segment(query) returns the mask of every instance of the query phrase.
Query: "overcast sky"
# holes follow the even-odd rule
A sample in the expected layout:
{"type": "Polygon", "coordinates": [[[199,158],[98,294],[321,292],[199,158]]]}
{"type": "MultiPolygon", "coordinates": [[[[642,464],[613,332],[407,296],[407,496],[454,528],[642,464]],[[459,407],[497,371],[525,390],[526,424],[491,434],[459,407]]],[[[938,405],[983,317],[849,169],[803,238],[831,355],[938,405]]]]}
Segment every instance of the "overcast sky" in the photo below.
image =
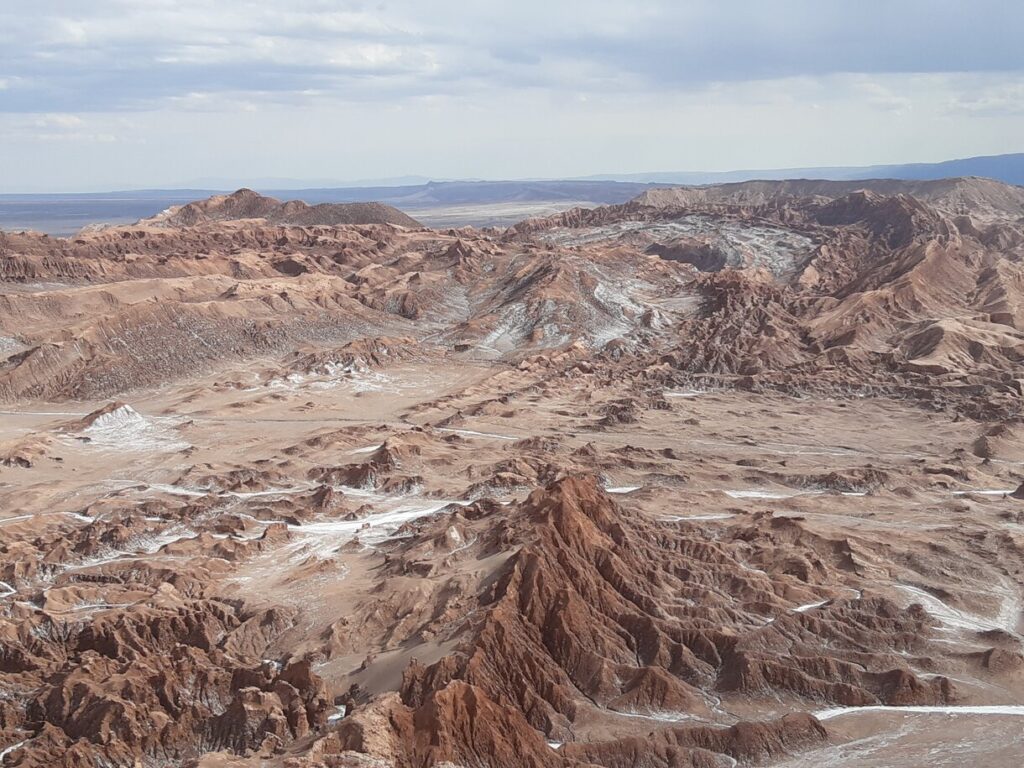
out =
{"type": "Polygon", "coordinates": [[[215,177],[241,183],[268,177],[341,181],[411,175],[439,178],[565,177],[601,173],[766,168],[929,161],[1024,150],[1024,3],[1017,0],[652,0],[642,3],[596,0],[405,0],[362,3],[339,0],[0,0],[0,191],[60,191],[172,185],[215,177]]]}

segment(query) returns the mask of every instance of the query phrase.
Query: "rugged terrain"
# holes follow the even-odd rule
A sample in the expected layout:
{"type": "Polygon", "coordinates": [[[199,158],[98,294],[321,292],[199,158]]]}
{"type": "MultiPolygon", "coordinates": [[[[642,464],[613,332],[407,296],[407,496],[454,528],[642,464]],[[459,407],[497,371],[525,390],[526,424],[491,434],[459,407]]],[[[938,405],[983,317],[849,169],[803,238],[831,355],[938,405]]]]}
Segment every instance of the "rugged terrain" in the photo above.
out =
{"type": "Polygon", "coordinates": [[[184,206],[135,225],[90,229],[68,239],[0,232],[0,764],[16,766],[465,766],[704,768],[735,766],[1018,766],[1022,757],[1024,482],[1024,190],[982,179],[931,182],[764,182],[649,192],[630,203],[527,220],[505,230],[427,230],[396,210],[283,203],[245,191],[184,206]]]}
{"type": "Polygon", "coordinates": [[[298,200],[283,202],[247,189],[242,189],[230,195],[221,195],[171,208],[146,221],[171,227],[188,227],[222,221],[255,220],[266,223],[298,226],[362,224],[391,224],[408,227],[416,227],[420,224],[396,208],[379,203],[324,203],[310,205],[298,200]]]}

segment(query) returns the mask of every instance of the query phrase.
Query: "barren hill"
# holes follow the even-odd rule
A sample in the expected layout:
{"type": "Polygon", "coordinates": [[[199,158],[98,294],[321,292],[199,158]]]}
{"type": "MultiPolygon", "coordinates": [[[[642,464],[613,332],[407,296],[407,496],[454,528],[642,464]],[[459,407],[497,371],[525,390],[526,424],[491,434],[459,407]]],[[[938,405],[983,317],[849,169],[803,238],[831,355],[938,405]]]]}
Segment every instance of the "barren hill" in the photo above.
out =
{"type": "Polygon", "coordinates": [[[883,195],[909,195],[929,204],[944,213],[970,215],[987,218],[994,216],[1024,217],[1024,188],[985,178],[951,178],[947,179],[918,181],[887,179],[843,181],[811,180],[751,181],[717,185],[650,189],[634,199],[637,204],[664,207],[710,204],[754,205],[776,204],[790,200],[803,199],[831,200],[859,191],[868,191],[883,195]]]}
{"type": "Polygon", "coordinates": [[[196,226],[204,223],[248,219],[262,219],[268,223],[296,226],[370,224],[391,224],[413,228],[421,227],[419,223],[396,208],[380,203],[323,203],[311,206],[296,200],[285,202],[259,194],[249,189],[241,189],[229,195],[220,195],[174,208],[142,222],[174,227],[196,226]]]}

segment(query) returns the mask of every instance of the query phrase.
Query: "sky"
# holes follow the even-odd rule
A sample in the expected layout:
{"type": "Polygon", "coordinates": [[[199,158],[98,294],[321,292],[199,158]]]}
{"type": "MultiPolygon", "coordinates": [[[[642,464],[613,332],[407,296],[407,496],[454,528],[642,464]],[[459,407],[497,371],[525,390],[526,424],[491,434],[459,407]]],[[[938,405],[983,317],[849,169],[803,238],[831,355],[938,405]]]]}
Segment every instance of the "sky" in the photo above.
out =
{"type": "Polygon", "coordinates": [[[0,192],[78,191],[177,186],[215,179],[238,185],[260,179],[344,182],[415,175],[433,178],[554,178],[606,173],[698,171],[927,162],[977,155],[1024,151],[1024,3],[1017,0],[663,0],[636,2],[593,0],[412,0],[349,3],[343,0],[0,0],[0,192]]]}

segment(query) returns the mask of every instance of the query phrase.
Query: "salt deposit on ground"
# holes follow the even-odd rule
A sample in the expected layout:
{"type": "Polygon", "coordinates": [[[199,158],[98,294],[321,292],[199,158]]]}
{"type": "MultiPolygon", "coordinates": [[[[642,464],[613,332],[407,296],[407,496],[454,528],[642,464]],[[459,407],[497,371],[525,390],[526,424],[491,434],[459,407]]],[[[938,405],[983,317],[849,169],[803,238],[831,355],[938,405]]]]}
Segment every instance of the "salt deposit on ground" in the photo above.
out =
{"type": "Polygon", "coordinates": [[[691,398],[698,397],[707,393],[703,391],[693,390],[688,390],[684,391],[668,391],[664,392],[664,397],[677,398],[691,398]]]}
{"type": "Polygon", "coordinates": [[[470,502],[454,500],[431,501],[427,503],[410,504],[408,498],[376,496],[380,499],[386,499],[392,502],[400,500],[406,502],[398,507],[353,520],[324,520],[297,525],[289,525],[289,529],[299,535],[329,537],[327,544],[337,545],[358,536],[361,543],[368,545],[378,544],[390,538],[401,526],[407,522],[436,513],[451,505],[467,506],[470,502]]]}
{"type": "Polygon", "coordinates": [[[542,239],[562,245],[585,245],[611,240],[639,240],[645,243],[653,242],[668,245],[681,238],[698,240],[707,242],[720,252],[725,266],[765,267],[777,275],[788,272],[809,255],[814,242],[802,234],[782,227],[724,222],[720,219],[692,213],[670,221],[623,221],[604,226],[583,229],[555,228],[541,234],[542,239]]]}
{"type": "Polygon", "coordinates": [[[754,490],[724,490],[725,494],[734,499],[785,499],[805,495],[816,495],[820,493],[816,491],[808,491],[788,493],[784,493],[754,490]]]}
{"type": "Polygon", "coordinates": [[[448,428],[438,427],[438,431],[453,433],[466,436],[477,437],[482,437],[494,439],[515,441],[520,439],[519,437],[495,433],[488,433],[465,429],[448,428]]]}
{"type": "Polygon", "coordinates": [[[179,439],[172,430],[173,420],[154,418],[146,418],[129,405],[124,405],[108,413],[100,415],[88,426],[82,430],[81,434],[89,439],[89,445],[106,449],[129,452],[176,451],[188,448],[189,444],[179,439]]]}
{"type": "Polygon", "coordinates": [[[823,710],[812,713],[820,720],[826,720],[847,715],[880,712],[903,714],[954,715],[968,714],[973,715],[1008,716],[1024,717],[1024,705],[989,705],[909,706],[899,706],[869,705],[860,707],[842,707],[823,710]]]}
{"type": "Polygon", "coordinates": [[[953,496],[981,495],[984,496],[995,496],[999,497],[1009,495],[1015,492],[1016,489],[973,489],[969,490],[954,491],[953,496]]]}
{"type": "Polygon", "coordinates": [[[676,516],[667,516],[660,519],[669,522],[698,521],[709,521],[729,519],[736,516],[730,513],[717,513],[715,514],[692,515],[676,516]]]}
{"type": "Polygon", "coordinates": [[[803,605],[793,608],[793,612],[800,613],[804,613],[824,605],[830,601],[826,600],[823,600],[803,605]]]}
{"type": "Polygon", "coordinates": [[[906,593],[945,625],[945,629],[963,630],[977,632],[1000,630],[1016,634],[1016,629],[1021,613],[1021,601],[1016,587],[1005,582],[998,593],[1001,601],[999,614],[994,618],[990,618],[966,613],[950,606],[929,592],[911,585],[901,584],[896,587],[906,593]]]}
{"type": "Polygon", "coordinates": [[[15,751],[25,744],[25,741],[21,741],[0,750],[0,764],[2,764],[7,755],[15,751]]]}

